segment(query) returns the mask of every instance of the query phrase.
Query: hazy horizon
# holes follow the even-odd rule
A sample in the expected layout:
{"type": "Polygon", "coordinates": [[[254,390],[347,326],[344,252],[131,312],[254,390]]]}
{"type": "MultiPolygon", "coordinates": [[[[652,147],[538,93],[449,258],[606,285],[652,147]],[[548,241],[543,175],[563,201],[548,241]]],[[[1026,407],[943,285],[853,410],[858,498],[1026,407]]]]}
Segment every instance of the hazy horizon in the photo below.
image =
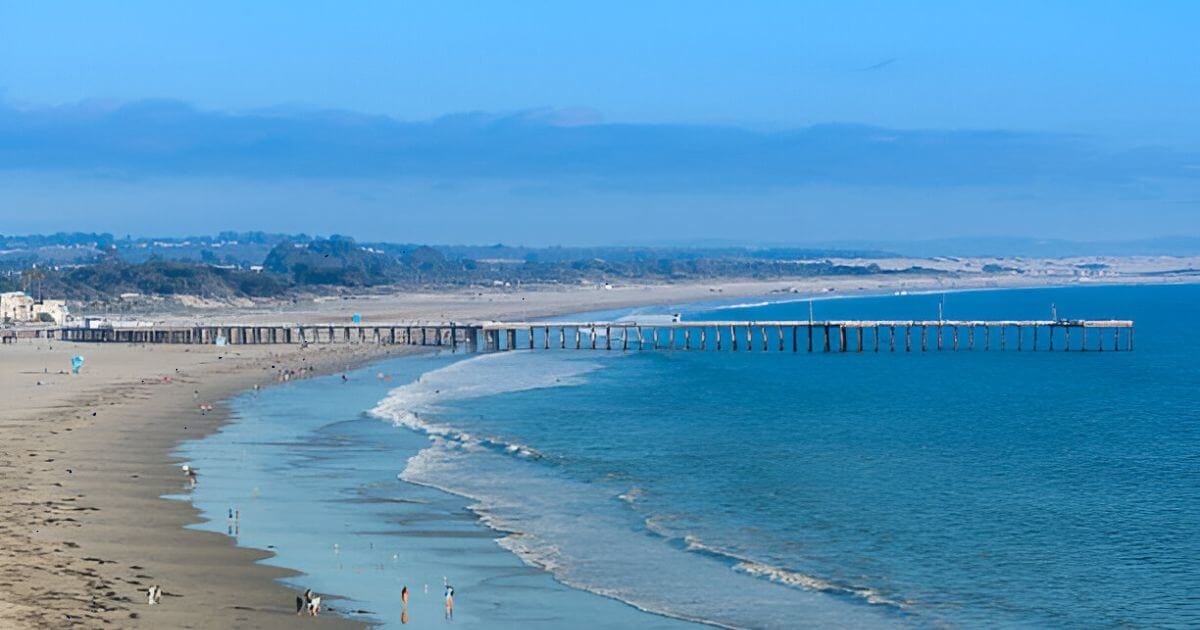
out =
{"type": "MultiPolygon", "coordinates": [[[[504,248],[511,252],[549,250],[611,251],[636,250],[689,251],[698,252],[791,250],[815,252],[828,251],[828,256],[860,254],[875,257],[891,255],[926,258],[949,257],[1054,258],[1120,256],[1175,256],[1186,257],[1200,255],[1200,236],[1182,235],[1132,239],[1102,239],[1089,241],[1005,236],[968,236],[932,239],[894,240],[754,241],[714,238],[688,239],[631,240],[588,244],[564,243],[533,244],[517,241],[472,242],[468,241],[444,242],[388,239],[369,234],[282,232],[263,232],[270,237],[301,237],[309,239],[350,238],[362,245],[382,244],[412,246],[430,246],[450,251],[504,248]]],[[[203,233],[163,234],[59,231],[26,234],[0,233],[0,240],[50,237],[61,234],[70,236],[91,234],[107,236],[116,241],[145,242],[159,240],[181,242],[235,240],[254,232],[216,231],[203,233]]]]}
{"type": "Polygon", "coordinates": [[[1009,4],[1002,10],[934,2],[919,9],[867,2],[820,6],[770,2],[736,10],[720,5],[610,5],[604,12],[544,3],[518,6],[368,3],[335,13],[280,3],[212,3],[185,13],[145,1],[91,6],[0,2],[0,200],[6,233],[96,231],[176,236],[225,230],[346,234],[364,240],[442,243],[603,244],[724,239],[751,244],[1010,237],[1090,242],[1200,235],[1200,124],[1190,112],[1200,89],[1194,66],[1200,47],[1188,28],[1200,10],[1183,2],[1144,12],[1138,5],[1009,4]]]}

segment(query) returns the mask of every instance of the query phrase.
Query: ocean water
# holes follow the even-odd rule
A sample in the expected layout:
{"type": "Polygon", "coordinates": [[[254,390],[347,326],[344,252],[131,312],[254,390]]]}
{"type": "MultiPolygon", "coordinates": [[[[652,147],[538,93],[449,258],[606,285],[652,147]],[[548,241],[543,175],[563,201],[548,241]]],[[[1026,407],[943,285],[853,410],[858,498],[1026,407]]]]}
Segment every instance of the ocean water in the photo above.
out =
{"type": "Polygon", "coordinates": [[[232,401],[233,421],[211,436],[182,445],[178,453],[199,470],[199,484],[172,497],[193,502],[207,520],[194,527],[228,534],[243,546],[266,549],[276,555],[265,562],[302,573],[284,581],[298,592],[311,587],[333,611],[384,626],[424,628],[449,624],[470,628],[648,627],[657,630],[671,630],[685,624],[666,618],[652,617],[615,600],[569,588],[495,544],[496,533],[481,523],[461,497],[398,480],[397,475],[409,459],[430,445],[427,435],[397,428],[366,413],[398,383],[411,382],[432,371],[449,366],[460,357],[426,355],[385,362],[345,374],[292,382],[241,395],[232,401]],[[445,615],[441,590],[447,581],[455,587],[457,605],[452,619],[445,615]],[[411,591],[407,615],[401,607],[400,593],[405,586],[411,591]]]}
{"type": "MultiPolygon", "coordinates": [[[[720,354],[711,335],[707,351],[530,351],[404,359],[355,373],[349,384],[326,379],[297,383],[236,402],[241,421],[183,451],[199,467],[216,468],[227,480],[204,480],[192,500],[215,516],[231,503],[251,505],[256,530],[280,530],[277,563],[299,569],[323,589],[348,595],[385,624],[397,623],[393,592],[416,572],[457,582],[461,611],[453,622],[502,627],[651,627],[696,622],[755,628],[908,626],[929,627],[1196,627],[1200,621],[1200,374],[1199,287],[1189,285],[989,291],[815,301],[816,319],[935,319],[941,302],[946,319],[1047,319],[1053,303],[1060,317],[1136,319],[1136,352],[1113,352],[1110,335],[1100,353],[1093,331],[1087,352],[1065,351],[1062,332],[1049,353],[1044,330],[1037,353],[1027,330],[1019,353],[1012,329],[1003,352],[996,332],[986,353],[980,331],[972,353],[962,330],[959,352],[937,351],[934,336],[923,353],[914,332],[913,353],[874,352],[870,335],[863,353],[816,353],[780,351],[775,336],[733,353],[727,335],[720,354]],[[292,506],[269,491],[231,496],[231,487],[281,475],[311,479],[309,506],[292,506]],[[356,574],[328,567],[331,532],[368,567],[396,547],[401,560],[356,574]],[[268,452],[256,445],[251,463],[233,461],[239,445],[266,443],[287,425],[303,439],[279,444],[275,469],[261,461],[268,452]],[[306,509],[307,538],[294,534],[296,515],[306,509]],[[394,375],[392,384],[377,379],[376,369],[394,375]]],[[[809,301],[751,305],[675,307],[688,320],[807,320],[809,301]]],[[[243,508],[241,542],[264,547],[264,538],[247,538],[243,508]]],[[[422,622],[435,619],[436,607],[421,611],[422,622]]]]}

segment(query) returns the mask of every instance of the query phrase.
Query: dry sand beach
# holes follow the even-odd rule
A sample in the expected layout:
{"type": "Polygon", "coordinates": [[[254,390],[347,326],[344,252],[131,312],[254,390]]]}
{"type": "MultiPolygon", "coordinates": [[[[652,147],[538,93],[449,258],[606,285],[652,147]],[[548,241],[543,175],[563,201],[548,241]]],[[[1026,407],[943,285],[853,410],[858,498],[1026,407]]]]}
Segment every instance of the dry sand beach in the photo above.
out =
{"type": "MultiPolygon", "coordinates": [[[[227,420],[220,401],[256,384],[270,385],[280,369],[312,368],[317,372],[340,371],[380,356],[414,351],[410,348],[361,345],[235,347],[95,345],[26,340],[0,348],[0,549],[4,570],[0,578],[0,627],[294,627],[294,592],[276,582],[286,571],[254,563],[269,552],[237,548],[232,538],[183,528],[198,518],[188,503],[159,498],[186,490],[186,479],[170,453],[179,442],[209,434],[227,420]],[[166,593],[161,606],[146,606],[145,588],[158,583],[166,593]],[[69,375],[71,355],[87,356],[82,374],[69,375]],[[202,415],[200,404],[216,404],[215,410],[202,415]]],[[[222,321],[275,318],[299,321],[329,321],[353,309],[371,319],[512,319],[640,305],[827,292],[831,287],[836,295],[1005,286],[1003,277],[970,282],[905,278],[903,286],[879,277],[852,278],[550,291],[428,294],[331,300],[293,309],[220,313],[222,321]]],[[[357,625],[329,614],[313,621],[323,626],[357,625]]],[[[338,608],[335,593],[325,601],[338,608]]]]}
{"type": "Polygon", "coordinates": [[[985,258],[961,259],[834,259],[836,264],[861,265],[874,263],[889,271],[919,266],[939,270],[940,274],[872,274],[841,276],[819,276],[765,280],[733,279],[671,283],[618,283],[608,286],[548,285],[526,288],[479,288],[383,292],[302,299],[292,304],[251,305],[233,308],[226,304],[187,299],[185,313],[168,309],[147,318],[158,321],[191,322],[203,317],[222,322],[295,323],[318,323],[342,320],[355,312],[372,321],[421,321],[518,320],[559,314],[625,308],[652,304],[665,305],[715,300],[792,296],[848,297],[879,294],[1076,285],[1194,283],[1200,257],[1095,257],[1074,259],[1036,259],[1022,260],[985,258]],[[1103,264],[1107,270],[1102,274],[1079,275],[1077,265],[1103,264]],[[998,264],[1016,271],[980,272],[988,264],[998,264]]]}
{"type": "MultiPolygon", "coordinates": [[[[0,353],[3,445],[0,449],[0,532],[4,571],[0,578],[0,627],[292,627],[296,621],[289,613],[296,594],[272,581],[286,572],[254,563],[268,554],[235,547],[231,538],[182,528],[197,519],[188,503],[160,499],[161,495],[183,491],[187,480],[169,453],[179,441],[213,432],[225,419],[219,401],[255,383],[271,384],[278,369],[337,370],[383,353],[404,352],[404,348],[325,348],[308,350],[268,348],[85,346],[37,341],[6,347],[0,353]],[[161,606],[146,606],[145,588],[158,583],[165,592],[161,606]],[[80,375],[62,374],[74,353],[86,354],[87,362],[80,375]],[[216,402],[216,410],[202,415],[199,405],[216,402]]],[[[328,614],[319,620],[322,626],[352,625],[328,614]]]]}

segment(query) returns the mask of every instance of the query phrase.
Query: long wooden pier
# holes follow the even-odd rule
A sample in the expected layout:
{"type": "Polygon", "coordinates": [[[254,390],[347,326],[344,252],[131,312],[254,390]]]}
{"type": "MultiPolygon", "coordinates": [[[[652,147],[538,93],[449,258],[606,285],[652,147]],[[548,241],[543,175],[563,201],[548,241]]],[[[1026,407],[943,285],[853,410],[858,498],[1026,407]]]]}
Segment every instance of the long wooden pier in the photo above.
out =
{"type": "Polygon", "coordinates": [[[1134,350],[1134,323],[1129,320],[1063,320],[870,320],[783,321],[563,322],[516,322],[345,324],[305,324],[96,327],[63,327],[49,333],[65,341],[151,344],[155,343],[223,345],[361,343],[400,345],[443,346],[453,351],[566,350],[644,351],[651,350],[816,352],[909,352],[977,350],[1023,351],[1056,350],[1101,351],[1134,350]]]}

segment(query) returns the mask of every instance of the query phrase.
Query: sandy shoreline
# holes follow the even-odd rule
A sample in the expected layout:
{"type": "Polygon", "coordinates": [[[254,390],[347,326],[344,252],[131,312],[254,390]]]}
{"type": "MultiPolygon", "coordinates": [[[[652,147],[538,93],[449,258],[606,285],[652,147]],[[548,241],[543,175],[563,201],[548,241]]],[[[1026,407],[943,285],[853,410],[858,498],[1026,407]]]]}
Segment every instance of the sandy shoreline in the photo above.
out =
{"type": "Polygon", "coordinates": [[[897,275],[825,276],[764,280],[726,280],[669,284],[638,284],[616,285],[609,289],[563,285],[528,288],[469,288],[440,291],[409,291],[401,293],[335,296],[299,301],[295,304],[236,308],[176,310],[132,317],[152,321],[179,324],[210,320],[225,323],[300,323],[309,324],[345,321],[356,312],[367,322],[521,320],[573,313],[620,309],[654,305],[670,305],[742,299],[797,299],[807,297],[838,298],[893,294],[897,292],[919,293],[989,289],[1195,283],[1200,277],[1192,275],[1158,276],[1113,275],[1105,276],[1037,276],[996,273],[964,275],[897,275]]]}
{"type": "MultiPolygon", "coordinates": [[[[189,503],[159,498],[184,490],[185,481],[171,453],[180,442],[208,435],[228,419],[220,402],[255,385],[273,383],[277,369],[310,366],[321,372],[344,370],[375,358],[399,354],[412,349],[336,344],[305,349],[283,346],[143,346],[70,344],[37,340],[0,347],[0,535],[0,549],[6,570],[0,578],[0,627],[292,627],[294,593],[276,581],[288,571],[254,563],[266,553],[237,547],[234,540],[219,534],[183,529],[199,519],[189,503]],[[144,592],[149,584],[160,584],[167,594],[161,606],[147,607],[144,592]],[[81,376],[62,375],[74,354],[84,354],[88,361],[81,376]],[[199,403],[217,403],[216,411],[201,416],[199,403]]],[[[1088,286],[1099,282],[1004,283],[999,279],[965,282],[905,278],[903,285],[868,276],[844,278],[583,290],[411,294],[339,300],[288,309],[222,313],[221,321],[266,320],[268,313],[278,321],[331,321],[353,310],[367,319],[414,320],[531,318],[575,312],[741,298],[790,300],[805,294],[843,297],[886,293],[1033,286],[1088,286]]],[[[330,615],[317,620],[321,625],[355,627],[362,625],[330,615]]]]}
{"type": "MultiPolygon", "coordinates": [[[[209,435],[228,419],[220,402],[256,383],[271,384],[277,368],[314,367],[318,372],[340,370],[372,358],[404,352],[402,348],[341,347],[309,349],[250,348],[97,346],[39,342],[6,347],[0,353],[0,396],[5,402],[0,424],[3,445],[0,455],[0,529],[5,571],[0,580],[0,625],[7,627],[292,627],[294,593],[275,581],[289,572],[255,563],[269,554],[235,546],[234,540],[219,534],[183,529],[199,519],[189,503],[162,499],[161,495],[182,492],[187,484],[170,452],[182,441],[209,435]],[[76,352],[88,358],[82,375],[59,374],[76,352]],[[150,607],[145,603],[145,587],[158,583],[165,592],[162,605],[150,607]],[[201,415],[199,403],[216,403],[215,411],[201,415]]],[[[318,620],[322,626],[359,627],[330,614],[318,620]]]]}

